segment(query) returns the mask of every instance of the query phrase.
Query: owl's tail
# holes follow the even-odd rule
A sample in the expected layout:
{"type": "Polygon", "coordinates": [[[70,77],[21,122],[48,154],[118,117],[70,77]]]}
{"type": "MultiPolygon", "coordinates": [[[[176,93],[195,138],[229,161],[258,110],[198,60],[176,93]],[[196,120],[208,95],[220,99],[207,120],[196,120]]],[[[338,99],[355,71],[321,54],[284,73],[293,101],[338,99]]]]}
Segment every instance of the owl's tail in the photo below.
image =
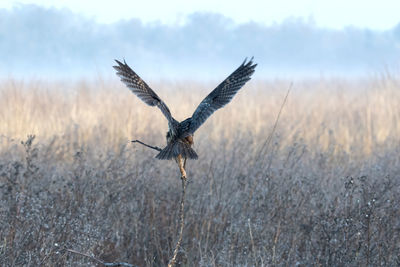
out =
{"type": "Polygon", "coordinates": [[[177,140],[177,141],[169,143],[156,157],[158,159],[162,160],[166,160],[173,159],[180,155],[185,158],[192,159],[198,159],[198,156],[196,152],[191,148],[190,144],[185,143],[179,140],[177,140]]]}

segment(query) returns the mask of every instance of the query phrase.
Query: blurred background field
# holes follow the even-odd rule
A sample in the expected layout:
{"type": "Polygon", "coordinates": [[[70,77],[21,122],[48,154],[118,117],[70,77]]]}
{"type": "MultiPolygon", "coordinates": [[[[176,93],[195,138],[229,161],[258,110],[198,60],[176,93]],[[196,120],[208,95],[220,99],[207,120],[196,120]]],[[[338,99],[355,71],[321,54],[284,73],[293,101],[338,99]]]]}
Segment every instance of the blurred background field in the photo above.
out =
{"type": "MultiPolygon", "coordinates": [[[[181,266],[269,266],[273,265],[372,266],[394,266],[400,264],[400,139],[400,81],[397,75],[384,74],[379,76],[361,79],[322,78],[296,81],[283,108],[276,130],[272,129],[291,81],[282,79],[264,81],[255,79],[246,85],[226,108],[215,113],[195,135],[195,148],[201,158],[188,163],[189,186],[187,199],[184,241],[179,260],[181,266]]],[[[167,123],[159,110],[145,105],[118,81],[99,79],[92,81],[87,80],[64,82],[58,81],[5,79],[0,82],[0,266],[86,266],[92,264],[88,259],[66,253],[66,247],[88,253],[107,261],[125,261],[141,266],[161,266],[167,263],[175,243],[178,219],[177,207],[180,195],[179,170],[173,161],[154,160],[155,152],[128,141],[136,139],[158,146],[164,146],[167,123]]],[[[178,121],[188,118],[200,102],[219,82],[149,81],[150,86],[162,97],[178,121]]]]}

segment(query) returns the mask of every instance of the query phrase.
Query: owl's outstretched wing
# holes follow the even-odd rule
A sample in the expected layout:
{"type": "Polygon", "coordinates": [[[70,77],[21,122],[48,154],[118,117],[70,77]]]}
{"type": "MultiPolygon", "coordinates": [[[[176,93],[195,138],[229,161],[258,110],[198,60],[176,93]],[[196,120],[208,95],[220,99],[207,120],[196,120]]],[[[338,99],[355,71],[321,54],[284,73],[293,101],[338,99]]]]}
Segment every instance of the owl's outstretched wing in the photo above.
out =
{"type": "Polygon", "coordinates": [[[217,110],[221,108],[230,102],[237,92],[243,87],[245,83],[251,79],[251,76],[254,72],[257,64],[253,64],[253,58],[252,58],[247,63],[247,59],[229,76],[210,93],[199,105],[193,114],[191,119],[188,120],[189,124],[187,130],[189,133],[193,133],[217,110]]]}
{"type": "Polygon", "coordinates": [[[167,119],[170,124],[174,126],[177,125],[177,121],[173,118],[168,107],[161,99],[141,78],[127,65],[125,61],[123,63],[117,60],[115,60],[118,65],[112,67],[117,71],[116,73],[121,79],[121,80],[133,93],[139,97],[142,101],[151,106],[157,106],[162,112],[167,119]]]}

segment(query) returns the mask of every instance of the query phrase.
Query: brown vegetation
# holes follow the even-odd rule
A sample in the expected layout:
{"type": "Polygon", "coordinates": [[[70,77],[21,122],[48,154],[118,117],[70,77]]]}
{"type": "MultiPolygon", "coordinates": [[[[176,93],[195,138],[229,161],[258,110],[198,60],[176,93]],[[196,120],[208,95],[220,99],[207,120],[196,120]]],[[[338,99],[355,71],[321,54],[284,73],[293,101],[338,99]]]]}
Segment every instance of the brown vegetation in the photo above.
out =
{"type": "MultiPolygon", "coordinates": [[[[232,266],[309,265],[338,266],[379,265],[394,266],[400,264],[400,84],[398,79],[389,76],[361,81],[325,80],[295,82],[270,144],[266,143],[289,85],[288,81],[250,82],[227,107],[213,115],[195,135],[194,142],[200,160],[188,162],[188,185],[186,208],[186,226],[178,259],[181,266],[232,266]]],[[[0,83],[0,266],[85,266],[93,263],[88,259],[67,253],[65,249],[72,249],[93,255],[104,261],[124,261],[140,266],[161,266],[167,264],[176,242],[181,184],[179,172],[175,162],[154,160],[155,152],[128,141],[136,139],[161,147],[165,144],[166,122],[159,110],[147,106],[116,81],[66,83],[6,80],[0,83]]],[[[182,120],[189,116],[212,87],[212,83],[149,83],[166,102],[177,119],[182,120]]]]}

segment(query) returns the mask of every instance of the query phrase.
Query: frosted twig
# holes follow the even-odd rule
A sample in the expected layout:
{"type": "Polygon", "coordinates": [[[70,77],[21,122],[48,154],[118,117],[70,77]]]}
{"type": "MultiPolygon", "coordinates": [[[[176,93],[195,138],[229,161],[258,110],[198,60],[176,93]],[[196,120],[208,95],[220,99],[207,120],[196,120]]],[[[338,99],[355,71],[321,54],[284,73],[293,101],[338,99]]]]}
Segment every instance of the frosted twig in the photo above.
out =
{"type": "Polygon", "coordinates": [[[66,251],[83,256],[87,257],[96,262],[105,266],[121,266],[134,267],[134,265],[127,263],[123,262],[119,262],[107,263],[100,260],[94,257],[87,254],[83,253],[70,249],[66,249],[66,251]]]}

